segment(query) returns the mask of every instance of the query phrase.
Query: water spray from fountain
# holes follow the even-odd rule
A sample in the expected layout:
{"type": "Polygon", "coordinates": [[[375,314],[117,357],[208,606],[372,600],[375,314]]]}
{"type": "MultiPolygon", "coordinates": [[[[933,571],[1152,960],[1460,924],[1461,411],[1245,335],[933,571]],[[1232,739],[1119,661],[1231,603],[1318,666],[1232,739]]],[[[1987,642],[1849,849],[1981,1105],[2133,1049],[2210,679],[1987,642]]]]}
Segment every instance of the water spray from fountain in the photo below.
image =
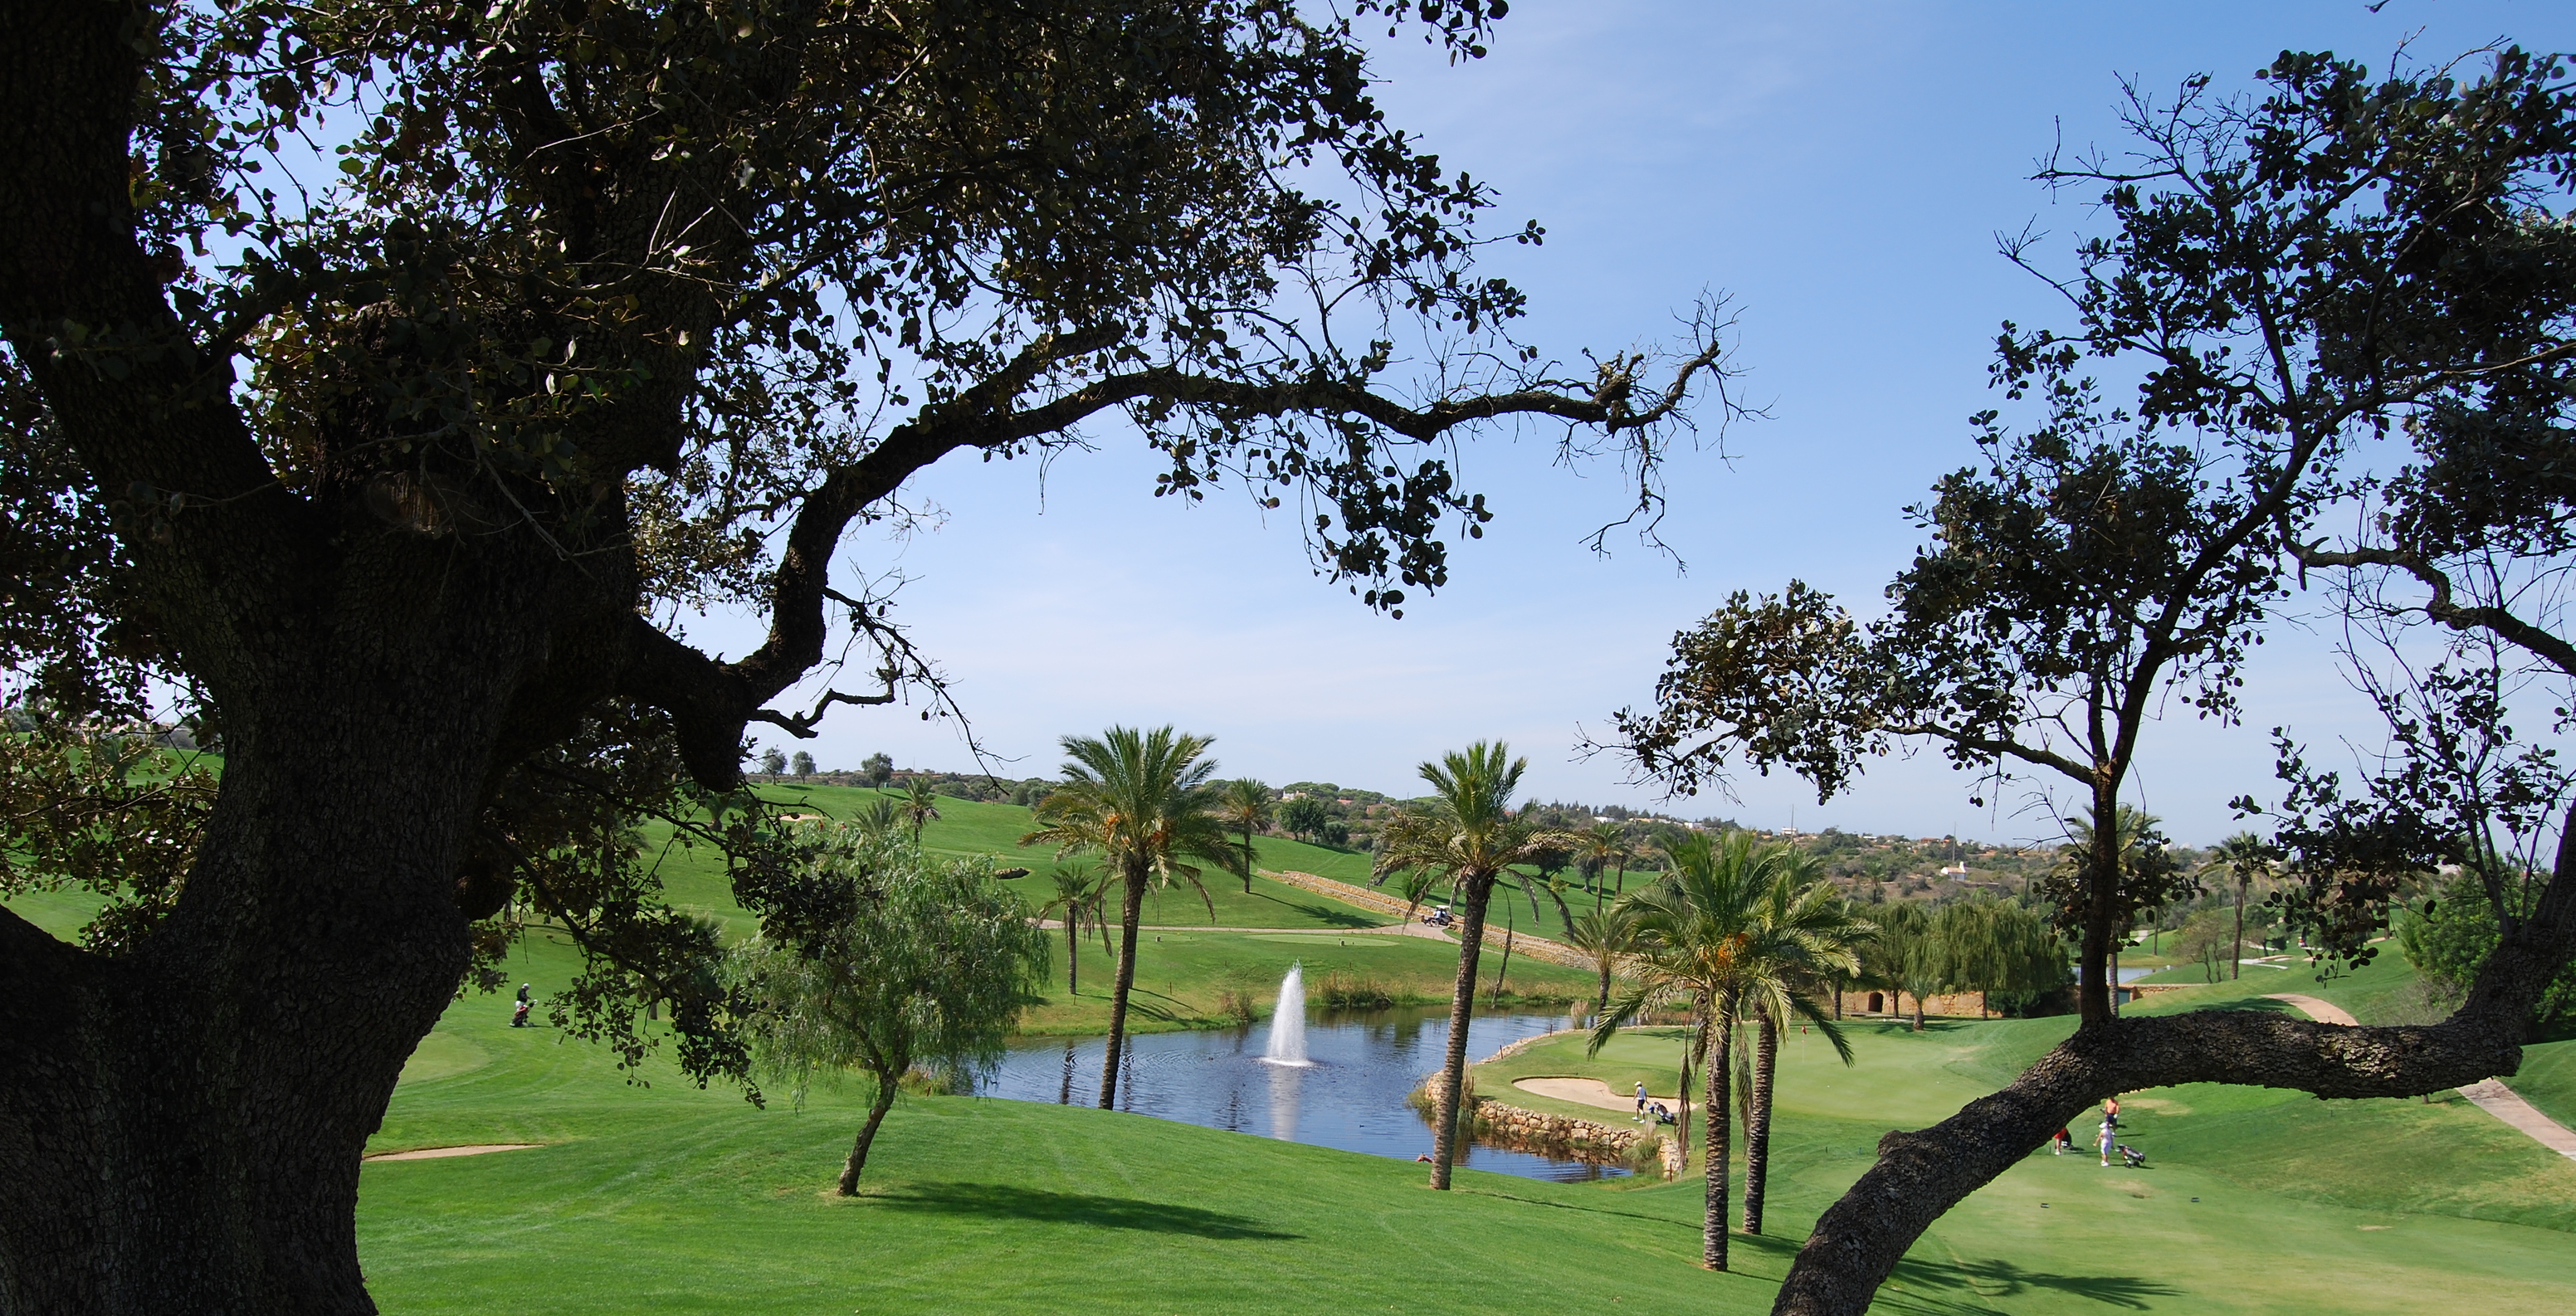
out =
{"type": "Polygon", "coordinates": [[[1282,982],[1264,1059],[1270,1065],[1309,1066],[1305,1036],[1305,997],[1301,962],[1293,962],[1282,982]]]}

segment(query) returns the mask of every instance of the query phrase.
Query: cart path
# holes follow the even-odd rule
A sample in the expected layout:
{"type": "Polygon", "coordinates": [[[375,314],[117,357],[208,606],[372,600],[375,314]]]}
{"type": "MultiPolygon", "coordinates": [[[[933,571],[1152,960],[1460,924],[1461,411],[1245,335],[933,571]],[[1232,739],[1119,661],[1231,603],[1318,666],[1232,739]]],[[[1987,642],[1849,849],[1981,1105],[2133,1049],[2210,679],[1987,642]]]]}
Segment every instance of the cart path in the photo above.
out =
{"type": "MultiPolygon", "coordinates": [[[[2576,1133],[2535,1108],[2501,1081],[2492,1078],[2457,1089],[2472,1103],[2556,1153],[2576,1160],[2576,1133]]],[[[2271,998],[2286,1001],[2321,1022],[2350,1025],[2356,1022],[2349,1012],[2316,998],[2293,994],[2272,994],[2271,998]]]]}
{"type": "Polygon", "coordinates": [[[361,1159],[367,1162],[427,1160],[486,1154],[536,1148],[545,1144],[476,1144],[426,1148],[365,1156],[361,1159]]]}
{"type": "Polygon", "coordinates": [[[2315,997],[2290,993],[2267,994],[2267,998],[2287,1002],[2319,1022],[2348,1026],[2357,1026],[2357,1019],[2343,1008],[2315,997]]]}
{"type": "MultiPolygon", "coordinates": [[[[1270,934],[1323,937],[1328,936],[1416,936],[1455,943],[1434,928],[1418,924],[1394,924],[1379,926],[1347,928],[1283,927],[1246,927],[1192,924],[1188,925],[1140,925],[1139,932],[1208,932],[1238,934],[1270,934]]],[[[1062,931],[1063,921],[1052,919],[1033,920],[1040,929],[1062,931]]]]}

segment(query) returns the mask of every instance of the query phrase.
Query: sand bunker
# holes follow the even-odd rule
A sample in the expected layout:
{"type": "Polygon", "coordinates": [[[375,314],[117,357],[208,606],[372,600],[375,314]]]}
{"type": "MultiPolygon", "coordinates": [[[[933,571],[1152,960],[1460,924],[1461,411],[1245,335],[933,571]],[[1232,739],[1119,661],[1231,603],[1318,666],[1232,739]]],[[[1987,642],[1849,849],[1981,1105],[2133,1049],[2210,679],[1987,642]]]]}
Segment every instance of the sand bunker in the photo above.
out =
{"type": "MultiPolygon", "coordinates": [[[[1635,1115],[1636,1103],[1633,1088],[1626,1092],[1616,1091],[1597,1078],[1559,1077],[1533,1077],[1516,1080],[1513,1087],[1536,1095],[1635,1115]]],[[[1678,1108],[1678,1098],[1650,1094],[1649,1099],[1664,1102],[1668,1108],[1678,1108]]]]}
{"type": "Polygon", "coordinates": [[[536,1148],[545,1144],[476,1144],[427,1148],[367,1156],[363,1158],[366,1162],[439,1159],[536,1148]]]}

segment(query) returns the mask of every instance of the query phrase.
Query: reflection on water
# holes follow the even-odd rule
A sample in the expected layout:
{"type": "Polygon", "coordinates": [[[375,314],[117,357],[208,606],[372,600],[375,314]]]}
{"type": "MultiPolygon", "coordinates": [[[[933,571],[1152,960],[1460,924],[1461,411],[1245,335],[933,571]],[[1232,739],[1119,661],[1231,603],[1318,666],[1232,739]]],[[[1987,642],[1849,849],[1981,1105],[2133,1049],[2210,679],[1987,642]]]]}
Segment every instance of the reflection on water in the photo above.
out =
{"type": "MultiPolygon", "coordinates": [[[[1431,1127],[1404,1099],[1442,1061],[1448,1028],[1446,1009],[1402,1008],[1391,1010],[1317,1013],[1306,1023],[1306,1067],[1264,1063],[1270,1026],[1130,1036],[1121,1067],[1117,1105],[1125,1110],[1194,1124],[1409,1160],[1431,1151],[1431,1127]]],[[[983,1096],[1086,1105],[1096,1101],[1105,1038],[1029,1043],[1012,1048],[983,1096]]],[[[1459,1163],[1476,1168],[1562,1182],[1624,1175],[1622,1170],[1486,1147],[1468,1146],[1459,1163]]],[[[1508,1043],[1570,1026],[1570,1020],[1558,1014],[1479,1013],[1470,1030],[1470,1058],[1483,1059],[1508,1043]]]]}

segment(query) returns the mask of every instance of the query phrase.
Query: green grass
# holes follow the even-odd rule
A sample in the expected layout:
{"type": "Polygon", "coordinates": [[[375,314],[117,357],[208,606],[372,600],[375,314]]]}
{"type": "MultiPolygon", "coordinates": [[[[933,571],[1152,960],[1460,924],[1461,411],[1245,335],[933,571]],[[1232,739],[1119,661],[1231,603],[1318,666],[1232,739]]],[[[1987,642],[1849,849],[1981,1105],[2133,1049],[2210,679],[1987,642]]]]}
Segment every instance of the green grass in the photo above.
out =
{"type": "MultiPolygon", "coordinates": [[[[621,1084],[598,1051],[539,1030],[508,1030],[506,1000],[474,996],[452,1009],[408,1070],[375,1148],[500,1141],[546,1141],[544,1150],[367,1167],[362,1180],[360,1250],[387,1313],[710,1311],[804,1314],[899,1309],[990,1312],[1762,1312],[1811,1220],[1867,1165],[1880,1132],[1936,1120],[2062,1036],[2063,1020],[1858,1025],[1859,1066],[1844,1071],[1812,1035],[1785,1048],[1771,1238],[1735,1238],[1736,1274],[1697,1270],[1699,1183],[1552,1186],[1462,1170],[1454,1194],[1424,1192],[1419,1166],[1085,1109],[954,1098],[905,1098],[882,1135],[860,1200],[836,1201],[827,1188],[856,1124],[858,1092],[819,1092],[802,1114],[688,1086],[654,1063],[648,1089],[621,1084]]],[[[2467,1107],[2317,1102],[2230,1090],[2180,1089],[2134,1097],[2132,1138],[2154,1155],[2147,1172],[2101,1171],[2089,1157],[2035,1156],[1943,1218],[1912,1252],[1874,1310],[1926,1315],[2145,1312],[2561,1311],[2576,1268],[2566,1215],[2576,1184],[2508,1173],[2467,1107]]],[[[1563,1040],[1526,1051],[1495,1071],[1670,1075],[1671,1029],[1625,1034],[1595,1063],[1563,1040]]],[[[568,950],[534,939],[513,972],[552,989],[573,970],[568,950]]]]}

